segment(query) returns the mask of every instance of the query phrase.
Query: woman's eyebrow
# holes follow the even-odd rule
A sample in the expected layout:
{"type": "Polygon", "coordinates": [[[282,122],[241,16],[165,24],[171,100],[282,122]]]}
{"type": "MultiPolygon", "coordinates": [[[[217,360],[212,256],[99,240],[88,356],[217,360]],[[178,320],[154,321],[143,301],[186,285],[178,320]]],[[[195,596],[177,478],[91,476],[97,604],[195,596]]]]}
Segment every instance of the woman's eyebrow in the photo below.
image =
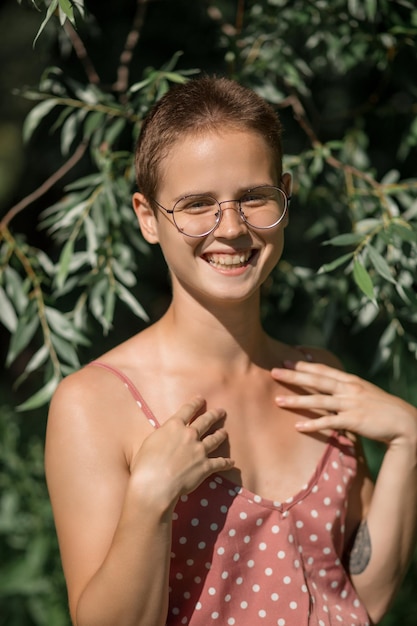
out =
{"type": "MultiPolygon", "coordinates": [[[[255,182],[257,183],[243,185],[236,189],[232,197],[226,199],[239,199],[240,196],[246,192],[254,189],[258,187],[270,187],[277,186],[270,182],[255,182]]],[[[191,196],[210,196],[217,199],[219,194],[211,190],[195,190],[189,190],[180,194],[172,199],[172,202],[175,203],[180,200],[186,197],[191,196]]]]}

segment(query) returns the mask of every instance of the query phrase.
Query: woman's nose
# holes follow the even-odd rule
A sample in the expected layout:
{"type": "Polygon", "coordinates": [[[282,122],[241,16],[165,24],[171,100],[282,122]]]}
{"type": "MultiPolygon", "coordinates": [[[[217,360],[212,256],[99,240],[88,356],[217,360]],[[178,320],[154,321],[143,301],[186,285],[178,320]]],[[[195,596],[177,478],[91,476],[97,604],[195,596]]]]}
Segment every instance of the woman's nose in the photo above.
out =
{"type": "Polygon", "coordinates": [[[235,237],[247,232],[247,226],[241,215],[238,203],[232,200],[230,201],[225,201],[222,205],[226,203],[229,205],[225,207],[221,205],[221,219],[219,224],[215,231],[216,237],[235,237]]]}

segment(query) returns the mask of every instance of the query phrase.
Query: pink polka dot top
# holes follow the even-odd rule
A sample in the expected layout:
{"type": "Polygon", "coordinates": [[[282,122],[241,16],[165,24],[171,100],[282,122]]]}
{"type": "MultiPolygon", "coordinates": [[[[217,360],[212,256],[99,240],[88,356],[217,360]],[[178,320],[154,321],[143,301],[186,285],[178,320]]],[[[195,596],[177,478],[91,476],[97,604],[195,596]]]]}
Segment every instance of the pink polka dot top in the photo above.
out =
{"type": "MultiPolygon", "coordinates": [[[[369,626],[370,621],[342,563],[345,540],[345,522],[348,490],[356,472],[355,451],[349,439],[341,433],[333,433],[311,480],[293,497],[283,502],[276,502],[261,497],[219,475],[213,474],[193,492],[180,498],[173,515],[171,564],[167,626],[253,626],[336,626],[369,626]]],[[[101,362],[93,364],[108,369],[121,378],[154,428],[159,428],[158,422],[131,381],[121,372],[101,362]]]]}

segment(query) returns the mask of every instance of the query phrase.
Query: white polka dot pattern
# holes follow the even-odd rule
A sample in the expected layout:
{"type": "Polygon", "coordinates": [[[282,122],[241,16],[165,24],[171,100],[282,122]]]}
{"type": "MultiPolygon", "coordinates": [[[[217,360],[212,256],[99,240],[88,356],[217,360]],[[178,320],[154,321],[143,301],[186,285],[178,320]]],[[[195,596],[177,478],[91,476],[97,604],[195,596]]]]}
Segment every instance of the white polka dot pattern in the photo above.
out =
{"type": "Polygon", "coordinates": [[[299,493],[282,504],[265,499],[219,476],[213,476],[187,497],[181,499],[174,513],[170,582],[170,601],[167,626],[189,625],[194,626],[258,624],[269,626],[317,625],[322,626],[339,623],[349,626],[369,626],[369,619],[341,563],[344,545],[345,502],[348,489],[356,470],[356,461],[350,441],[341,434],[334,434],[312,479],[299,493]]]}

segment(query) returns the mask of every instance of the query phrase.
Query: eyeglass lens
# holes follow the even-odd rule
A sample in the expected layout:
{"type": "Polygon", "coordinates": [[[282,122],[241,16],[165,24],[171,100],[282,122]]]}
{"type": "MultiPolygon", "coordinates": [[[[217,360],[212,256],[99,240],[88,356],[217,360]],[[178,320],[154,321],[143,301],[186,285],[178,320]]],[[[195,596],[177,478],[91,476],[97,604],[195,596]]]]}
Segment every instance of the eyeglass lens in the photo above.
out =
{"type": "MultiPolygon", "coordinates": [[[[286,196],[281,189],[269,186],[265,186],[249,190],[240,198],[236,202],[239,208],[241,217],[249,226],[260,229],[267,229],[277,225],[285,213],[287,202],[286,196]]],[[[185,234],[191,236],[202,236],[211,232],[218,224],[222,215],[221,204],[214,197],[202,195],[191,195],[178,200],[173,209],[173,218],[178,229],[185,234]]]]}

